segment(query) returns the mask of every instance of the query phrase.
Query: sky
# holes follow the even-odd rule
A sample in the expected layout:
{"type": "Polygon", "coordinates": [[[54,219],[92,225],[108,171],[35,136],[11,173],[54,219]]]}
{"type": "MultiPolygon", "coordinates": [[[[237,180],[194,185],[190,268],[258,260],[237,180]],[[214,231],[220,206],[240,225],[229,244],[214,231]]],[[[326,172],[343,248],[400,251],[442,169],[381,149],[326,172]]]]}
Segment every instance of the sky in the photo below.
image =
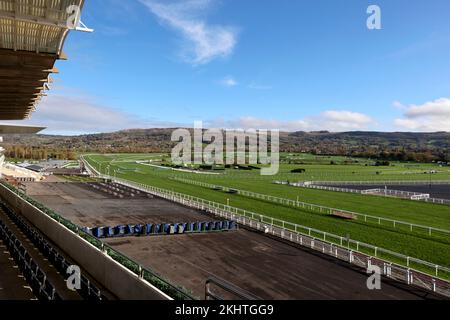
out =
{"type": "Polygon", "coordinates": [[[82,15],[82,21],[89,27],[95,29],[94,33],[71,32],[63,48],[70,60],[56,62],[61,74],[54,75],[53,86],[26,124],[45,125],[47,134],[76,134],[106,132],[135,128],[193,126],[195,121],[203,121],[205,127],[273,129],[292,131],[450,131],[450,0],[415,1],[407,0],[186,0],[87,0],[82,15]],[[381,29],[369,30],[367,24],[369,5],[378,5],[381,11],[381,29]]]}

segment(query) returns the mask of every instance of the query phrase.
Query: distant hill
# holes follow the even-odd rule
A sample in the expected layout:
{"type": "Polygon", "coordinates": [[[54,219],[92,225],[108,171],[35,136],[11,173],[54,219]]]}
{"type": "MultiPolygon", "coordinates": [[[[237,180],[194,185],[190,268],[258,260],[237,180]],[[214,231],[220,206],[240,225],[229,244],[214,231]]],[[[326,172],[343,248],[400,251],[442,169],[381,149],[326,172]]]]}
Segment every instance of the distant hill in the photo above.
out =
{"type": "MultiPolygon", "coordinates": [[[[280,132],[280,147],[282,152],[309,152],[320,154],[367,156],[405,160],[414,157],[419,161],[440,160],[450,161],[450,133],[445,132],[427,133],[395,132],[349,132],[333,133],[325,131],[318,132],[280,132]]],[[[23,136],[17,135],[5,137],[5,145],[9,151],[13,146],[30,146],[34,148],[62,149],[81,152],[170,152],[174,144],[170,139],[174,129],[167,128],[163,129],[136,129],[126,130],[110,133],[92,134],[76,136],[65,136],[45,135],[23,136]]]]}

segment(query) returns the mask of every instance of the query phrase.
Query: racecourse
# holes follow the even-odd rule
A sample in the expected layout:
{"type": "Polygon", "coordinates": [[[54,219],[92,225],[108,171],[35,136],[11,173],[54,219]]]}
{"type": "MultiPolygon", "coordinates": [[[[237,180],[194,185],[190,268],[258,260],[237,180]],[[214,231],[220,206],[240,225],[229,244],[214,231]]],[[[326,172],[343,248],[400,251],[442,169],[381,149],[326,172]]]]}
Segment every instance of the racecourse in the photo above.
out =
{"type": "MultiPolygon", "coordinates": [[[[159,165],[167,155],[155,154],[121,154],[119,155],[85,155],[85,159],[98,170],[105,174],[203,198],[327,232],[376,246],[446,267],[450,267],[450,236],[446,235],[432,234],[381,224],[369,224],[356,220],[345,220],[300,208],[295,208],[239,195],[183,183],[172,179],[177,177],[251,191],[274,196],[376,216],[418,224],[446,230],[450,230],[450,206],[425,203],[408,200],[299,188],[274,184],[275,180],[291,181],[330,180],[334,181],[379,180],[428,180],[432,174],[434,180],[450,180],[449,168],[430,164],[395,163],[388,167],[372,167],[362,160],[359,164],[323,164],[324,160],[305,155],[311,162],[316,159],[319,164],[281,164],[280,173],[275,176],[264,177],[259,174],[259,170],[250,170],[226,169],[215,175],[209,175],[169,170],[142,164],[137,162],[151,160],[152,164],[159,165]],[[303,168],[307,171],[303,174],[289,173],[294,168],[303,168]]],[[[333,159],[335,163],[340,159],[333,159]]]]}

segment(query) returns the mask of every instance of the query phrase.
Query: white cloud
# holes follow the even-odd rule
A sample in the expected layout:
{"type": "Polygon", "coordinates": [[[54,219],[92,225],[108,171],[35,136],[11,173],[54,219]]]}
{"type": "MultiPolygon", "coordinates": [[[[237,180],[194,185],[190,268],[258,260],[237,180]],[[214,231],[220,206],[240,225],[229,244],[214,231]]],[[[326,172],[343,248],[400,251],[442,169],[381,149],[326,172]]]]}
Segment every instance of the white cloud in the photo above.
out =
{"type": "Polygon", "coordinates": [[[416,131],[432,132],[439,131],[450,131],[450,99],[446,98],[442,98],[427,102],[421,105],[412,105],[404,107],[404,111],[403,118],[395,119],[394,123],[398,128],[416,131]]]}
{"type": "Polygon", "coordinates": [[[326,130],[336,132],[362,130],[368,130],[377,123],[367,115],[355,112],[330,110],[322,113],[320,115],[307,117],[303,119],[292,120],[284,121],[280,120],[254,117],[249,116],[240,118],[236,120],[227,121],[223,120],[216,120],[209,123],[207,127],[215,127],[238,128],[247,129],[251,128],[260,129],[278,129],[282,131],[311,131],[326,130]]]}
{"type": "Polygon", "coordinates": [[[393,107],[399,110],[405,110],[407,107],[400,102],[398,101],[394,101],[393,103],[393,107]]]}
{"type": "Polygon", "coordinates": [[[202,15],[213,4],[214,0],[179,0],[175,1],[139,0],[143,4],[164,23],[181,33],[187,42],[187,44],[183,51],[184,58],[189,62],[195,65],[205,64],[216,58],[229,56],[234,50],[237,40],[237,32],[235,28],[227,26],[215,25],[211,25],[207,23],[202,15]]]}
{"type": "Polygon", "coordinates": [[[238,83],[233,77],[229,76],[227,77],[226,77],[220,81],[221,85],[225,86],[226,87],[233,87],[238,85],[238,83]]]}
{"type": "MultiPolygon", "coordinates": [[[[74,96],[59,94],[53,94],[43,99],[37,107],[37,111],[33,113],[30,119],[14,123],[22,125],[34,125],[43,126],[49,128],[42,133],[49,134],[73,135],[89,133],[111,132],[125,129],[138,128],[163,127],[176,127],[180,124],[158,121],[150,119],[144,119],[137,116],[108,107],[103,106],[97,103],[94,98],[80,95],[74,96]]],[[[2,123],[9,123],[5,121],[2,123]]]]}

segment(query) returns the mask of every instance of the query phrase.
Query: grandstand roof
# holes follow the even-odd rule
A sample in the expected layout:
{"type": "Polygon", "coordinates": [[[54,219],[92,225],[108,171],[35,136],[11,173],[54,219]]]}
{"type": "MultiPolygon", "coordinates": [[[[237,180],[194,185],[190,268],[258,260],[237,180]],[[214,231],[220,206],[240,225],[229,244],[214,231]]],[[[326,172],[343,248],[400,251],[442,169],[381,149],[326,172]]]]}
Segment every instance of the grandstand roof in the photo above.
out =
{"type": "Polygon", "coordinates": [[[74,5],[79,7],[81,12],[85,0],[0,0],[0,120],[20,120],[29,117],[44,94],[44,90],[48,89],[48,83],[52,82],[49,74],[59,72],[54,66],[56,59],[65,59],[62,50],[66,38],[70,30],[67,22],[74,12],[66,9],[74,5]]]}
{"type": "Polygon", "coordinates": [[[0,124],[0,134],[32,134],[37,133],[47,128],[44,127],[32,126],[11,125],[8,125],[0,124]]]}

